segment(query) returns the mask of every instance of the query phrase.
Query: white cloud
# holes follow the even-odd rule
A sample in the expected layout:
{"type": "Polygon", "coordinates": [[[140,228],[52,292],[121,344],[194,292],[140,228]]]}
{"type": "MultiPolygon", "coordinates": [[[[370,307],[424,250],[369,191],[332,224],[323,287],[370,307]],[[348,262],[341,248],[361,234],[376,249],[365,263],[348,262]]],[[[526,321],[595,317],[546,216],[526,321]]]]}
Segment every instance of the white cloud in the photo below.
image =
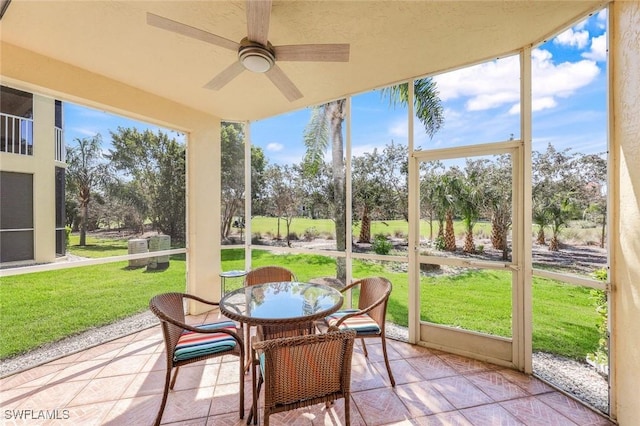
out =
{"type": "Polygon", "coordinates": [[[532,109],[535,113],[535,111],[540,111],[546,109],[554,108],[557,104],[556,100],[550,96],[545,97],[540,97],[532,100],[532,109]]]}
{"type": "Polygon", "coordinates": [[[604,8],[597,15],[597,24],[599,28],[604,29],[606,28],[607,20],[607,10],[608,9],[604,8]]]}
{"type": "MultiPolygon", "coordinates": [[[[546,109],[554,108],[557,104],[556,100],[550,96],[546,96],[544,97],[540,97],[532,99],[532,112],[540,111],[546,109]]],[[[520,114],[520,103],[516,103],[518,104],[513,105],[509,111],[510,115],[520,114]]]]}
{"type": "Polygon", "coordinates": [[[519,88],[519,60],[517,56],[513,56],[485,63],[442,74],[435,77],[441,100],[446,101],[462,97],[476,97],[482,95],[509,92],[515,92],[517,95],[519,88]]]}
{"type": "Polygon", "coordinates": [[[591,83],[595,78],[599,74],[600,70],[594,61],[588,60],[581,60],[577,62],[564,62],[556,65],[552,60],[552,55],[547,51],[541,49],[537,49],[532,52],[532,90],[534,99],[538,98],[549,97],[554,99],[557,97],[566,98],[570,96],[579,89],[591,83]]]}
{"type": "Polygon", "coordinates": [[[607,39],[606,33],[591,39],[591,43],[590,50],[582,54],[582,57],[595,61],[605,61],[607,56],[606,45],[607,39]]]}
{"type": "Polygon", "coordinates": [[[280,143],[272,142],[268,144],[267,143],[266,149],[267,151],[278,152],[284,149],[284,145],[280,143]]]}
{"type": "Polygon", "coordinates": [[[565,46],[576,47],[579,49],[583,49],[587,44],[589,40],[589,32],[585,30],[580,30],[574,31],[572,27],[554,38],[553,43],[565,46]]]}
{"type": "MultiPolygon", "coordinates": [[[[520,88],[519,59],[516,55],[447,73],[434,77],[443,102],[459,99],[465,100],[465,111],[481,111],[510,105],[509,114],[519,113],[520,88]]],[[[566,98],[593,81],[600,71],[594,60],[585,59],[575,62],[554,63],[552,55],[549,51],[542,49],[533,49],[532,54],[533,99],[532,106],[534,111],[551,108],[557,106],[557,98],[566,98]]],[[[592,51],[596,51],[598,46],[594,39],[595,46],[592,45],[592,51]]],[[[447,125],[449,125],[449,111],[446,111],[447,125]]]]}
{"type": "Polygon", "coordinates": [[[479,111],[497,107],[507,103],[515,102],[519,100],[519,93],[516,91],[504,91],[506,92],[501,92],[479,95],[469,100],[466,104],[467,111],[479,111]]]}

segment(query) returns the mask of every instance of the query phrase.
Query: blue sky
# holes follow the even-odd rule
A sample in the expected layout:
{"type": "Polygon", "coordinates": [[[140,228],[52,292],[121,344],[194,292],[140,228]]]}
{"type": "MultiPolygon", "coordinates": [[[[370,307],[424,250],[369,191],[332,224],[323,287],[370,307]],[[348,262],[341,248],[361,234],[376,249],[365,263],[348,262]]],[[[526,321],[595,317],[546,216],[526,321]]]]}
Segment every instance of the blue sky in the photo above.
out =
{"type": "MultiPolygon", "coordinates": [[[[532,52],[533,98],[533,150],[544,150],[549,142],[558,149],[571,148],[574,152],[597,153],[606,151],[606,10],[568,29],[532,52]]],[[[431,139],[425,135],[420,121],[415,122],[415,143],[423,149],[447,148],[472,144],[497,142],[520,136],[519,101],[519,57],[513,56],[434,76],[445,111],[444,127],[431,139]]],[[[352,102],[352,148],[354,156],[391,142],[407,144],[406,110],[392,109],[377,90],[355,96],[352,102]]],[[[252,143],[262,148],[270,162],[284,164],[299,163],[304,155],[303,133],[310,116],[310,109],[304,109],[252,123],[251,128],[252,143]]],[[[73,146],[73,139],[102,134],[105,148],[109,147],[109,130],[115,131],[118,126],[157,130],[154,126],[71,104],[65,104],[65,143],[73,146]]]]}

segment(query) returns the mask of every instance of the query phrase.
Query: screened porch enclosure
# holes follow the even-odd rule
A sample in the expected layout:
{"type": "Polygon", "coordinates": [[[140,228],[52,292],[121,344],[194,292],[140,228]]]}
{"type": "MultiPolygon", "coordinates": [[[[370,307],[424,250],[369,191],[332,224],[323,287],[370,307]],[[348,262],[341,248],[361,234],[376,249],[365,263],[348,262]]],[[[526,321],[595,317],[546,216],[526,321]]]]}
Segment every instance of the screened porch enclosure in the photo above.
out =
{"type": "MultiPolygon", "coordinates": [[[[354,94],[397,82],[403,82],[511,54],[517,54],[520,62],[520,131],[513,134],[521,152],[515,161],[520,171],[515,181],[511,258],[506,272],[512,275],[511,284],[511,337],[504,331],[500,337],[510,339],[509,348],[497,351],[510,356],[503,362],[525,372],[531,371],[532,322],[532,276],[563,280],[611,292],[611,415],[628,424],[639,415],[633,392],[639,373],[634,348],[639,344],[637,333],[625,324],[637,323],[640,313],[637,297],[638,256],[637,195],[637,126],[633,118],[638,107],[637,73],[638,3],[585,1],[581,2],[507,2],[500,8],[485,2],[471,4],[430,2],[380,3],[376,15],[369,14],[358,2],[330,3],[274,3],[274,28],[291,19],[317,37],[305,41],[280,28],[290,43],[318,42],[319,35],[331,42],[349,40],[353,49],[352,61],[343,68],[291,66],[288,76],[300,86],[305,98],[291,104],[261,78],[246,73],[222,92],[202,92],[202,85],[234,60],[234,51],[223,55],[211,54],[210,47],[192,44],[174,35],[151,33],[144,22],[148,12],[171,17],[239,39],[244,35],[244,15],[233,13],[239,4],[222,2],[219,10],[207,12],[208,2],[192,2],[185,8],[175,2],[149,3],[125,2],[89,5],[52,2],[36,7],[28,2],[12,2],[3,17],[2,81],[64,100],[73,100],[173,128],[188,134],[187,287],[193,294],[219,296],[221,192],[220,126],[223,120],[247,122],[346,97],[347,117],[354,94]],[[613,119],[607,127],[611,165],[608,177],[610,256],[608,283],[557,276],[554,272],[534,270],[531,258],[532,233],[531,154],[532,150],[531,47],[605,6],[609,6],[609,50],[612,66],[608,71],[609,97],[606,108],[613,119]],[[207,63],[196,66],[192,58],[200,58],[207,63]],[[160,58],[177,62],[158,64],[160,58]],[[425,39],[448,42],[424,43],[425,39]],[[22,37],[27,26],[30,37],[22,37]],[[312,14],[303,8],[313,6],[312,14]],[[120,49],[124,43],[132,50],[120,49]],[[88,32],[86,25],[96,26],[88,32]]],[[[407,204],[409,222],[407,255],[380,258],[407,265],[407,316],[409,341],[429,345],[430,333],[422,333],[420,294],[420,263],[446,263],[438,258],[419,258],[420,201],[418,188],[414,186],[407,204]]],[[[370,260],[366,253],[352,253],[347,237],[345,250],[327,254],[345,261],[346,279],[353,278],[355,260],[370,260]]],[[[417,157],[411,94],[407,113],[408,159],[417,157]]],[[[417,185],[420,169],[409,161],[409,185],[417,185]]],[[[354,133],[345,129],[345,156],[349,162],[349,139],[354,133]]],[[[499,265],[482,261],[473,266],[491,270],[499,265]]],[[[491,138],[484,143],[508,142],[508,134],[501,138],[491,138]]],[[[192,305],[190,310],[196,315],[203,307],[192,305]]],[[[347,202],[346,222],[353,218],[347,202]]],[[[244,234],[251,235],[247,219],[244,234]]],[[[251,205],[242,212],[249,218],[251,205]]],[[[243,247],[250,252],[254,248],[247,243],[243,247]]]]}

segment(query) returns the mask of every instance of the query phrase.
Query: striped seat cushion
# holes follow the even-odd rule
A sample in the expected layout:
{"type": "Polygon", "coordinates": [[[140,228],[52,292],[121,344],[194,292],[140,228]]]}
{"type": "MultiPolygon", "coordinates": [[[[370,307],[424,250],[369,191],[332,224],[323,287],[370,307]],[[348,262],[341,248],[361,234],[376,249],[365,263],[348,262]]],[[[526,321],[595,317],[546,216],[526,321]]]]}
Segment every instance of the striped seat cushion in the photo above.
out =
{"type": "MultiPolygon", "coordinates": [[[[231,335],[223,333],[198,333],[190,331],[184,331],[178,341],[174,354],[174,361],[181,361],[191,359],[199,356],[226,351],[233,349],[236,345],[236,341],[231,335]]],[[[196,326],[199,328],[209,330],[223,329],[236,332],[237,328],[234,322],[230,321],[213,323],[196,326]]]]}
{"type": "MultiPolygon", "coordinates": [[[[339,329],[344,330],[350,329],[356,331],[357,334],[378,334],[381,332],[380,328],[376,322],[370,318],[369,314],[361,314],[348,318],[340,324],[339,329]]],[[[358,311],[355,309],[344,310],[338,311],[326,317],[325,320],[329,326],[334,326],[343,316],[358,311]]]]}

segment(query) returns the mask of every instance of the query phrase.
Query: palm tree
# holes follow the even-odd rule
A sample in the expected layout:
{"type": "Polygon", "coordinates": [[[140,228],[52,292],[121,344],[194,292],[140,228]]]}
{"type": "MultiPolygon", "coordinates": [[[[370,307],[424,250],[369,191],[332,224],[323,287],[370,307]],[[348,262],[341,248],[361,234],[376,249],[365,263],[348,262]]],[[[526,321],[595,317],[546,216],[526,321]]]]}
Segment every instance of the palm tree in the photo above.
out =
{"type": "MultiPolygon", "coordinates": [[[[311,118],[305,130],[304,139],[307,150],[303,163],[306,174],[316,174],[322,162],[324,152],[328,149],[330,141],[332,150],[332,169],[334,212],[337,250],[341,251],[346,249],[346,228],[345,171],[342,124],[345,116],[345,99],[341,99],[313,108],[311,118]]],[[[415,81],[414,88],[415,95],[414,102],[417,116],[424,125],[427,133],[432,136],[440,129],[444,120],[444,114],[435,83],[430,77],[415,81]]],[[[382,90],[383,96],[388,97],[392,105],[406,105],[408,101],[408,84],[397,85],[382,90]]],[[[337,258],[337,278],[344,280],[346,276],[346,266],[344,258],[337,258]]]]}
{"type": "Polygon", "coordinates": [[[458,203],[460,209],[462,221],[465,226],[465,240],[463,250],[466,253],[475,253],[476,250],[474,241],[473,232],[474,227],[478,219],[480,211],[480,204],[482,196],[480,189],[477,184],[472,179],[467,181],[461,182],[458,203]]]}
{"type": "Polygon", "coordinates": [[[68,187],[71,191],[76,191],[80,210],[80,237],[79,246],[86,246],[86,235],[88,215],[88,207],[94,192],[107,181],[110,174],[108,165],[102,161],[103,156],[101,145],[102,141],[100,133],[88,138],[75,139],[77,146],[67,148],[66,164],[67,162],[66,176],[68,187]]]}
{"type": "Polygon", "coordinates": [[[444,211],[445,220],[444,241],[444,250],[449,251],[456,251],[456,240],[453,222],[455,211],[461,190],[460,186],[461,182],[458,175],[459,171],[455,168],[446,172],[442,177],[442,181],[439,187],[439,202],[441,206],[441,210],[444,211]]]}
{"type": "Polygon", "coordinates": [[[550,218],[550,225],[552,232],[552,237],[548,249],[550,251],[559,251],[559,232],[567,223],[570,217],[572,205],[569,196],[563,196],[553,201],[547,210],[550,218]]]}
{"type": "MultiPolygon", "coordinates": [[[[303,164],[305,174],[316,175],[323,161],[323,155],[331,141],[332,159],[332,171],[333,203],[336,232],[336,245],[338,251],[344,251],[346,247],[346,230],[345,169],[342,126],[345,116],[345,98],[319,106],[313,107],[310,121],[305,129],[304,140],[307,149],[303,164]]],[[[344,258],[337,258],[337,278],[344,281],[346,277],[346,263],[344,258]]]]}
{"type": "Polygon", "coordinates": [[[550,215],[548,211],[548,206],[539,205],[534,206],[533,211],[532,222],[538,226],[538,230],[536,238],[536,244],[543,245],[547,244],[546,243],[545,228],[549,226],[551,219],[550,215]]]}

